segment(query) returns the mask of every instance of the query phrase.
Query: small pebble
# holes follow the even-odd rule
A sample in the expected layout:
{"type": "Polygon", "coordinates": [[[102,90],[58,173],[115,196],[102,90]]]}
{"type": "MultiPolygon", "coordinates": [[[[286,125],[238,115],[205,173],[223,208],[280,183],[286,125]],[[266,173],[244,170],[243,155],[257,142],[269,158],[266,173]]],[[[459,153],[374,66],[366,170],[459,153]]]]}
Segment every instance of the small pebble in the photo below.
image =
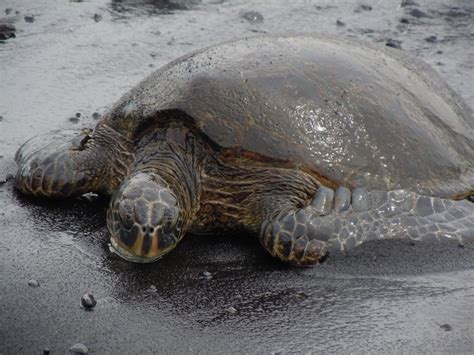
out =
{"type": "Polygon", "coordinates": [[[92,114],[92,118],[95,120],[99,120],[97,119],[101,118],[101,114],[97,112],[95,112],[92,114]]]}
{"type": "Polygon", "coordinates": [[[33,279],[28,281],[28,285],[32,287],[38,287],[40,286],[38,281],[33,279]]]}
{"type": "Polygon", "coordinates": [[[446,331],[451,331],[452,329],[452,327],[448,324],[444,324],[439,327],[443,329],[446,331]]]}
{"type": "Polygon", "coordinates": [[[402,0],[400,7],[401,5],[401,7],[410,6],[419,6],[415,1],[411,0],[402,0]]]}
{"type": "Polygon", "coordinates": [[[464,249],[465,247],[465,245],[460,243],[458,244],[458,248],[464,249]]]}
{"type": "Polygon", "coordinates": [[[436,43],[437,41],[437,36],[431,35],[433,36],[426,37],[425,40],[426,42],[431,43],[436,43]]]}
{"type": "Polygon", "coordinates": [[[401,49],[401,41],[397,40],[389,39],[388,41],[387,39],[386,46],[387,46],[398,49],[401,49]]]}
{"type": "Polygon", "coordinates": [[[226,307],[226,311],[231,314],[233,314],[237,313],[237,309],[231,306],[227,308],[226,307]]]}
{"type": "Polygon", "coordinates": [[[241,17],[242,18],[248,21],[248,22],[256,24],[257,23],[262,23],[264,20],[263,15],[258,12],[254,11],[247,11],[242,14],[241,17]]]}
{"type": "Polygon", "coordinates": [[[3,116],[0,116],[0,121],[2,121],[3,120],[3,116]]]}
{"type": "Polygon", "coordinates": [[[212,278],[212,273],[208,272],[209,271],[205,271],[204,270],[203,275],[205,278],[210,278],[208,279],[212,278]]]}
{"type": "Polygon", "coordinates": [[[400,23],[407,24],[409,24],[409,20],[406,18],[401,18],[400,21],[400,23]]]}
{"type": "Polygon", "coordinates": [[[11,13],[12,9],[13,8],[6,8],[5,10],[5,14],[8,15],[11,13]]]}
{"type": "Polygon", "coordinates": [[[16,37],[15,34],[16,29],[14,25],[9,23],[4,23],[0,22],[0,40],[6,40],[10,38],[14,38],[16,37]]]}
{"type": "Polygon", "coordinates": [[[77,354],[88,354],[89,350],[88,349],[84,344],[78,343],[76,344],[75,344],[68,350],[71,352],[77,354]]]}
{"type": "Polygon", "coordinates": [[[439,54],[443,54],[443,51],[441,50],[437,50],[436,53],[439,54]]]}
{"type": "Polygon", "coordinates": [[[148,289],[149,292],[153,292],[153,293],[157,292],[157,289],[155,285],[151,285],[148,289]]]}
{"type": "Polygon", "coordinates": [[[24,18],[25,22],[29,23],[33,23],[35,21],[35,17],[33,16],[32,16],[26,15],[28,16],[24,16],[24,18]]]}
{"type": "Polygon", "coordinates": [[[308,297],[308,296],[305,292],[301,291],[300,291],[296,293],[296,297],[303,299],[309,298],[308,297]]]}
{"type": "Polygon", "coordinates": [[[79,118],[75,116],[72,117],[71,118],[70,116],[69,121],[73,123],[77,123],[79,122],[79,118]]]}
{"type": "Polygon", "coordinates": [[[346,26],[345,22],[342,22],[344,21],[338,19],[336,22],[336,25],[342,27],[346,26]]]}
{"type": "Polygon", "coordinates": [[[100,14],[96,13],[92,16],[94,17],[92,17],[95,22],[100,22],[102,20],[102,16],[100,14]]]}
{"type": "Polygon", "coordinates": [[[355,11],[356,12],[366,11],[370,11],[372,10],[372,6],[363,4],[359,6],[358,6],[355,11]]]}
{"type": "Polygon", "coordinates": [[[78,112],[74,115],[78,118],[82,117],[81,116],[81,113],[78,112]]]}
{"type": "Polygon", "coordinates": [[[97,302],[92,294],[84,294],[81,299],[81,306],[84,308],[89,310],[94,308],[96,306],[97,302]]]}
{"type": "Polygon", "coordinates": [[[417,18],[427,17],[431,17],[431,16],[424,12],[418,9],[414,9],[410,11],[409,14],[410,15],[417,18]]]}

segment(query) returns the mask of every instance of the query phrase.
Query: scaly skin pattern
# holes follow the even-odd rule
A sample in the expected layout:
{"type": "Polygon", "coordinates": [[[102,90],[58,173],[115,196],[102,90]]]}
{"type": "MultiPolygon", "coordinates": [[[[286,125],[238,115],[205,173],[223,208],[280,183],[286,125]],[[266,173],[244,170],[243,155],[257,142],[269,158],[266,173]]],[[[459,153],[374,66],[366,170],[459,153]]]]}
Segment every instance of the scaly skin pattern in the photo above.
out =
{"type": "Polygon", "coordinates": [[[362,188],[351,190],[340,186],[335,191],[326,187],[321,187],[306,207],[282,212],[262,225],[261,238],[262,245],[273,255],[296,266],[307,266],[320,262],[329,250],[349,250],[367,241],[379,239],[392,239],[409,238],[415,240],[424,240],[439,241],[443,239],[452,239],[462,244],[474,242],[474,204],[466,200],[457,201],[433,197],[422,196],[406,190],[382,191],[368,191],[362,188]]]}
{"type": "Polygon", "coordinates": [[[135,262],[153,262],[172,250],[187,233],[217,232],[244,228],[258,235],[263,246],[271,255],[296,266],[310,266],[321,262],[332,249],[348,250],[366,241],[375,239],[408,238],[417,240],[449,238],[461,243],[474,242],[474,204],[466,200],[459,201],[423,196],[405,190],[385,191],[368,191],[361,188],[350,189],[333,184],[330,188],[318,174],[290,164],[256,156],[244,151],[217,148],[208,142],[199,130],[178,120],[171,120],[165,124],[148,128],[135,142],[128,141],[109,127],[99,125],[94,132],[56,132],[50,140],[34,139],[24,144],[17,153],[18,173],[16,179],[17,186],[24,193],[45,197],[69,197],[92,191],[113,194],[107,216],[107,225],[111,235],[111,250],[127,260],[135,262]]]}
{"type": "Polygon", "coordinates": [[[88,192],[97,192],[109,194],[116,190],[122,181],[129,173],[129,168],[134,159],[134,150],[132,142],[106,125],[96,127],[96,131],[89,130],[75,131],[71,130],[63,131],[56,131],[34,137],[23,144],[16,153],[15,158],[18,168],[15,180],[16,186],[23,193],[39,197],[52,198],[65,198],[79,196],[88,192]]]}

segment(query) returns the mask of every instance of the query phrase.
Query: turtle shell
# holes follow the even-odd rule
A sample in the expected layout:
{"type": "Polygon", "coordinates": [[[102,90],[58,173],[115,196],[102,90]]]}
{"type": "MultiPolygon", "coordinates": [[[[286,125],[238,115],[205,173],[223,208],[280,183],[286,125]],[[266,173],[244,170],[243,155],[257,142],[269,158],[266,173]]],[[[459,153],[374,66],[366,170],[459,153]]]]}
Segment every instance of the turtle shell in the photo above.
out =
{"type": "Polygon", "coordinates": [[[474,184],[474,122],[472,111],[428,65],[398,50],[347,39],[313,35],[247,37],[246,38],[209,47],[178,59],[155,72],[119,100],[102,121],[131,138],[136,138],[141,129],[174,116],[187,120],[219,147],[237,152],[245,152],[275,160],[275,164],[284,161],[296,167],[313,171],[338,185],[379,189],[407,188],[415,192],[441,196],[451,196],[472,191],[474,184]]]}

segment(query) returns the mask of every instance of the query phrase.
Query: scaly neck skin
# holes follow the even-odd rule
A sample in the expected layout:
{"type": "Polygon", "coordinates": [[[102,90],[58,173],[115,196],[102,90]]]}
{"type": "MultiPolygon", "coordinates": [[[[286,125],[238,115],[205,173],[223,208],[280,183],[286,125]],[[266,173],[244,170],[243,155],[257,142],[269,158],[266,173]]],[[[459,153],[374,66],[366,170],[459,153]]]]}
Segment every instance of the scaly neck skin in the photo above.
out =
{"type": "Polygon", "coordinates": [[[203,153],[202,146],[190,130],[177,123],[170,123],[169,126],[161,128],[155,128],[143,134],[137,144],[137,153],[136,162],[133,169],[135,171],[152,171],[158,174],[163,181],[164,185],[171,189],[177,198],[186,224],[185,228],[191,224],[199,207],[199,203],[201,191],[200,176],[201,164],[203,153]]]}
{"type": "Polygon", "coordinates": [[[202,207],[196,220],[196,229],[207,231],[243,228],[254,232],[258,232],[263,221],[283,211],[305,206],[312,197],[320,185],[314,176],[296,169],[277,168],[270,166],[255,166],[249,160],[249,166],[244,166],[243,161],[239,164],[221,157],[215,157],[213,159],[206,161],[203,171],[201,203],[202,207]]]}
{"type": "Polygon", "coordinates": [[[117,190],[122,181],[129,175],[131,167],[135,159],[135,155],[133,143],[128,139],[107,125],[103,124],[98,126],[89,138],[84,144],[83,150],[86,154],[81,157],[84,166],[89,167],[84,170],[92,177],[91,185],[94,186],[94,191],[101,192],[110,195],[117,190]]]}

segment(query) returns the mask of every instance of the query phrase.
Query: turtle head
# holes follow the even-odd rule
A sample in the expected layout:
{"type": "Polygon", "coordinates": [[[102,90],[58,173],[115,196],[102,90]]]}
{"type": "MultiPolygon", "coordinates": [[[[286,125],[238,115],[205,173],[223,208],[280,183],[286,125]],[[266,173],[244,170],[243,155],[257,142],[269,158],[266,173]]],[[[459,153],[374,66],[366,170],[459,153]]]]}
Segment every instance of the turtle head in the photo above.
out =
{"type": "Polygon", "coordinates": [[[82,166],[80,155],[87,148],[87,144],[91,136],[91,130],[76,131],[72,130],[62,130],[36,136],[23,144],[16,153],[15,158],[18,168],[15,180],[17,188],[24,193],[41,197],[64,198],[86,192],[88,188],[88,178],[86,172],[86,166],[82,166]]]}
{"type": "Polygon", "coordinates": [[[107,225],[111,235],[110,248],[112,252],[129,261],[141,263],[148,263],[159,259],[174,248],[183,235],[181,210],[177,199],[173,192],[164,185],[159,176],[151,172],[144,171],[132,175],[124,181],[112,199],[107,217],[107,225]]]}

